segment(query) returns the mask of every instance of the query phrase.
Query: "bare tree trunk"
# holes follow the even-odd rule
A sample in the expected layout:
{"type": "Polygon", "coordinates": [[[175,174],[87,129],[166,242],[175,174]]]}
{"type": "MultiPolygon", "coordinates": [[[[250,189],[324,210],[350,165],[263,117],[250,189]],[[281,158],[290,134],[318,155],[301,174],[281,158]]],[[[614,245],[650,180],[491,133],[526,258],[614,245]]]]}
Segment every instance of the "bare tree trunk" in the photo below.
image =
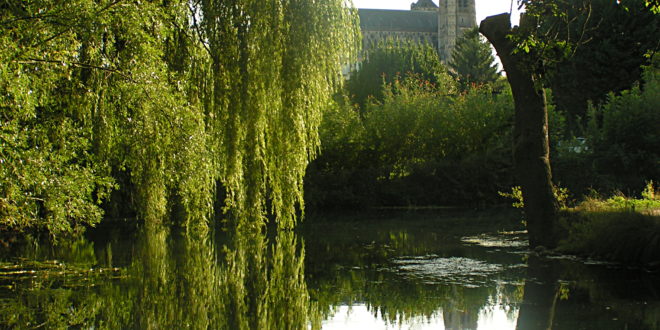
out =
{"type": "Polygon", "coordinates": [[[555,230],[558,207],[553,191],[550,166],[547,110],[545,93],[537,75],[531,69],[524,66],[523,61],[528,54],[520,52],[514,54],[515,44],[506,36],[512,32],[509,13],[488,17],[482,21],[479,30],[490,42],[495,48],[501,60],[513,93],[515,108],[514,141],[514,161],[518,179],[521,184],[524,202],[524,209],[529,235],[529,239],[531,247],[543,246],[551,248],[556,246],[557,239],[555,230]]]}

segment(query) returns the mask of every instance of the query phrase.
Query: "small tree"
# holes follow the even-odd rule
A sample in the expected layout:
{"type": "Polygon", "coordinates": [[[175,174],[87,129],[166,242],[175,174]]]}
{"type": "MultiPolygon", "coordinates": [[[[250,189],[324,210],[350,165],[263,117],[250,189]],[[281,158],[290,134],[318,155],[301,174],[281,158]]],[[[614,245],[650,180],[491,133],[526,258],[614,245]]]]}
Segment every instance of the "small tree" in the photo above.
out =
{"type": "Polygon", "coordinates": [[[488,42],[482,39],[477,29],[474,29],[464,34],[457,42],[452,54],[452,58],[448,64],[457,76],[463,90],[472,85],[481,85],[496,82],[500,76],[495,59],[488,42]]]}

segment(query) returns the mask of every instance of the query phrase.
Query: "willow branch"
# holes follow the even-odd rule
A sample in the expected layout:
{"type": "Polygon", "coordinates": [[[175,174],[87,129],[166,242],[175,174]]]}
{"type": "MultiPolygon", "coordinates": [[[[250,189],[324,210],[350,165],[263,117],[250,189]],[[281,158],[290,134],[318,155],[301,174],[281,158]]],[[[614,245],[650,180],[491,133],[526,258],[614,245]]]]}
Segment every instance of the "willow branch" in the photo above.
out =
{"type": "Polygon", "coordinates": [[[49,60],[43,59],[30,58],[23,60],[16,60],[12,62],[23,64],[31,64],[46,63],[66,65],[77,67],[100,70],[111,73],[116,74],[123,77],[132,82],[135,82],[133,78],[117,69],[113,68],[99,66],[78,62],[68,62],[60,60],[49,60]]]}

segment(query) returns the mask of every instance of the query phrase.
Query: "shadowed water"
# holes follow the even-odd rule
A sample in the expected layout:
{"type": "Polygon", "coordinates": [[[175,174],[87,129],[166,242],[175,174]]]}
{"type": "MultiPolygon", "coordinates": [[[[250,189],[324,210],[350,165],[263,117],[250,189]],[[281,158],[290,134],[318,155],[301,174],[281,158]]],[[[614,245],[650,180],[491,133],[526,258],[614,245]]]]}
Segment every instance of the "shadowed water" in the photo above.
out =
{"type": "Polygon", "coordinates": [[[145,227],[138,230],[114,225],[91,231],[86,238],[53,246],[29,241],[0,249],[0,328],[53,328],[162,329],[166,328],[221,329],[368,329],[660,329],[660,279],[659,275],[573,257],[540,257],[529,253],[515,217],[470,213],[388,213],[308,218],[297,232],[259,233],[217,228],[205,234],[187,235],[162,227],[145,227]]]}

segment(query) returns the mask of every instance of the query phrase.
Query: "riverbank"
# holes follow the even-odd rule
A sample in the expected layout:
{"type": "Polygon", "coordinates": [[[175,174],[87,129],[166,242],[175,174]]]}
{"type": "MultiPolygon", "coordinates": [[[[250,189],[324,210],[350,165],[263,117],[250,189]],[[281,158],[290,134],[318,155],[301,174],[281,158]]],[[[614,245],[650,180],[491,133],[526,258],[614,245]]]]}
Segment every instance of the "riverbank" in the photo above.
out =
{"type": "Polygon", "coordinates": [[[650,271],[660,271],[660,200],[651,195],[642,199],[634,199],[617,196],[606,200],[588,199],[575,207],[562,210],[560,218],[560,225],[567,235],[560,241],[558,251],[562,253],[568,253],[621,263],[626,265],[640,267],[650,271]]]}

